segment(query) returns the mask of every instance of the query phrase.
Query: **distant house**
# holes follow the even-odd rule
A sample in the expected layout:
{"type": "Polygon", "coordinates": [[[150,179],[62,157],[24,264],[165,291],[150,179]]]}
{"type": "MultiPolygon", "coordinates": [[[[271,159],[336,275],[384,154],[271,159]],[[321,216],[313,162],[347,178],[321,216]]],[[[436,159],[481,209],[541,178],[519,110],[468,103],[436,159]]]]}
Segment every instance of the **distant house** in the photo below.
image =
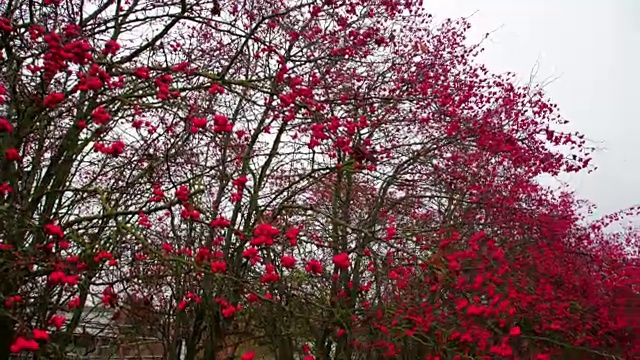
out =
{"type": "MultiPolygon", "coordinates": [[[[130,359],[151,360],[166,360],[166,354],[163,342],[160,336],[153,336],[151,328],[143,335],[145,322],[157,325],[157,319],[149,318],[145,321],[138,319],[149,315],[151,313],[137,314],[135,306],[117,310],[102,306],[87,306],[82,309],[78,325],[74,331],[73,339],[67,350],[65,359],[100,360],[126,360],[130,359]]],[[[243,341],[244,336],[231,335],[227,340],[228,344],[216,354],[216,359],[232,359],[250,349],[256,351],[256,360],[271,360],[275,358],[266,347],[252,345],[250,341],[243,341]]],[[[27,353],[11,357],[15,360],[29,360],[33,358],[33,354],[27,353]]],[[[72,318],[74,313],[70,312],[65,314],[69,322],[72,318]]],[[[147,310],[151,307],[146,304],[140,304],[147,310]]],[[[196,359],[204,359],[201,353],[196,359]]]]}
{"type": "MultiPolygon", "coordinates": [[[[65,359],[100,360],[123,360],[127,359],[158,360],[165,359],[162,341],[158,337],[136,335],[131,326],[126,324],[124,317],[120,316],[116,310],[100,306],[88,306],[83,308],[80,317],[79,323],[74,332],[72,342],[68,347],[65,355],[65,359]]],[[[12,354],[11,360],[29,360],[34,359],[33,353],[12,354]]],[[[74,313],[66,313],[68,322],[72,319],[74,313]]]]}
{"type": "MultiPolygon", "coordinates": [[[[145,318],[145,314],[136,315],[136,307],[130,307],[124,310],[117,311],[110,308],[98,306],[84,308],[72,344],[68,350],[67,359],[100,360],[117,360],[134,359],[147,360],[166,359],[165,350],[161,338],[152,336],[149,332],[144,336],[140,334],[143,321],[137,318],[145,318]]],[[[234,353],[239,349],[232,345],[218,352],[216,358],[223,359],[229,359],[234,357],[234,353]]],[[[271,359],[271,357],[258,354],[257,359],[271,359]]],[[[142,305],[142,308],[147,310],[150,308],[142,305]]],[[[73,314],[68,314],[69,320],[73,314]]]]}
{"type": "MultiPolygon", "coordinates": [[[[98,306],[84,308],[81,317],[80,322],[74,334],[73,342],[68,351],[68,358],[104,360],[145,359],[164,359],[164,350],[162,342],[158,337],[137,335],[128,329],[132,327],[126,324],[123,318],[118,318],[118,312],[112,309],[98,306]]],[[[70,319],[72,314],[67,315],[70,319]]]]}

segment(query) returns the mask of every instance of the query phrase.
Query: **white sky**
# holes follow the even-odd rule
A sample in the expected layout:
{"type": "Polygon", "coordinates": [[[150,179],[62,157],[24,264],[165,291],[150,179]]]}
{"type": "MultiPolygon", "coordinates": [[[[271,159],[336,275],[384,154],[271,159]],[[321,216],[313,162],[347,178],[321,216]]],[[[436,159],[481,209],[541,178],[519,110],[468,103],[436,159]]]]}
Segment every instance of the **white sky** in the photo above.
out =
{"type": "Polygon", "coordinates": [[[579,130],[603,149],[593,156],[598,170],[591,174],[571,175],[570,182],[580,197],[589,199],[598,206],[600,215],[640,203],[640,154],[638,144],[640,144],[640,78],[640,0],[459,0],[424,0],[428,10],[437,18],[471,16],[470,41],[477,42],[486,32],[494,32],[483,44],[486,50],[479,59],[495,72],[512,71],[526,79],[539,61],[538,82],[556,79],[545,88],[552,101],[558,104],[562,114],[572,122],[572,130],[579,130]]]}

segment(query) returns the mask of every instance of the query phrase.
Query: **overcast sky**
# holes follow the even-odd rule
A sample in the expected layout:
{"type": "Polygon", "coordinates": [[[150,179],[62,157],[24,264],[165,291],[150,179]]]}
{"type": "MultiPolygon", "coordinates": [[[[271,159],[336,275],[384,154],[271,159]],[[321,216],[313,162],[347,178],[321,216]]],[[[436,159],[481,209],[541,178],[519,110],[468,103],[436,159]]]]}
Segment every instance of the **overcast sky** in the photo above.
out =
{"type": "Polygon", "coordinates": [[[542,82],[551,78],[556,79],[545,88],[552,100],[559,105],[562,114],[572,122],[572,130],[579,130],[603,148],[593,158],[599,170],[589,175],[572,175],[569,181],[581,198],[588,198],[597,205],[601,214],[640,204],[640,72],[640,0],[459,0],[425,0],[425,4],[436,18],[471,16],[472,29],[470,41],[477,41],[486,32],[493,32],[489,40],[484,43],[485,51],[480,60],[495,72],[512,71],[527,79],[538,61],[539,65],[537,80],[542,82]]]}

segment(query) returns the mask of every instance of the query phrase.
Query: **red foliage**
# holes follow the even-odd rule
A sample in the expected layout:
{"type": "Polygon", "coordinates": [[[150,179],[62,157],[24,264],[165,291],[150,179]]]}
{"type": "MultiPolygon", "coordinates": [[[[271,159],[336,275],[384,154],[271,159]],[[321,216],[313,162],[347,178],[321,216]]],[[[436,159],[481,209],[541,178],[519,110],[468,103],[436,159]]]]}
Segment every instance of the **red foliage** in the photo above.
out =
{"type": "MultiPolygon", "coordinates": [[[[539,86],[516,86],[514,74],[494,75],[474,60],[482,48],[465,43],[468,22],[448,20],[437,27],[423,8],[410,1],[380,0],[303,2],[299,1],[182,1],[87,2],[50,0],[42,3],[4,2],[0,27],[0,153],[0,268],[4,277],[0,292],[0,360],[20,352],[36,352],[42,357],[62,360],[80,328],[89,307],[108,308],[115,314],[105,329],[130,322],[114,341],[128,341],[127,337],[159,338],[171,358],[211,358],[234,338],[251,338],[281,359],[351,359],[640,358],[640,309],[637,232],[631,227],[610,228],[640,210],[630,209],[592,222],[589,207],[566,189],[552,190],[537,182],[540,177],[590,170],[590,148],[582,135],[563,131],[564,120],[539,86]],[[142,35],[139,26],[154,34],[142,35]]],[[[244,351],[241,359],[254,359],[257,351],[244,351]]]]}

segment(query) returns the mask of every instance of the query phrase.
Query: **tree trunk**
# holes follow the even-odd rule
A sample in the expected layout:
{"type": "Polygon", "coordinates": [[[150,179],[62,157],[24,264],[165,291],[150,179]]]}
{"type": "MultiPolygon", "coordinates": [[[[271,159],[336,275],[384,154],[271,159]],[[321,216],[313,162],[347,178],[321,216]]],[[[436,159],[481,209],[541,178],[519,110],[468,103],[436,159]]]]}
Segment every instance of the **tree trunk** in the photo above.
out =
{"type": "Polygon", "coordinates": [[[0,360],[9,360],[11,353],[10,348],[14,338],[14,322],[9,316],[0,316],[0,335],[0,354],[0,360]]]}

